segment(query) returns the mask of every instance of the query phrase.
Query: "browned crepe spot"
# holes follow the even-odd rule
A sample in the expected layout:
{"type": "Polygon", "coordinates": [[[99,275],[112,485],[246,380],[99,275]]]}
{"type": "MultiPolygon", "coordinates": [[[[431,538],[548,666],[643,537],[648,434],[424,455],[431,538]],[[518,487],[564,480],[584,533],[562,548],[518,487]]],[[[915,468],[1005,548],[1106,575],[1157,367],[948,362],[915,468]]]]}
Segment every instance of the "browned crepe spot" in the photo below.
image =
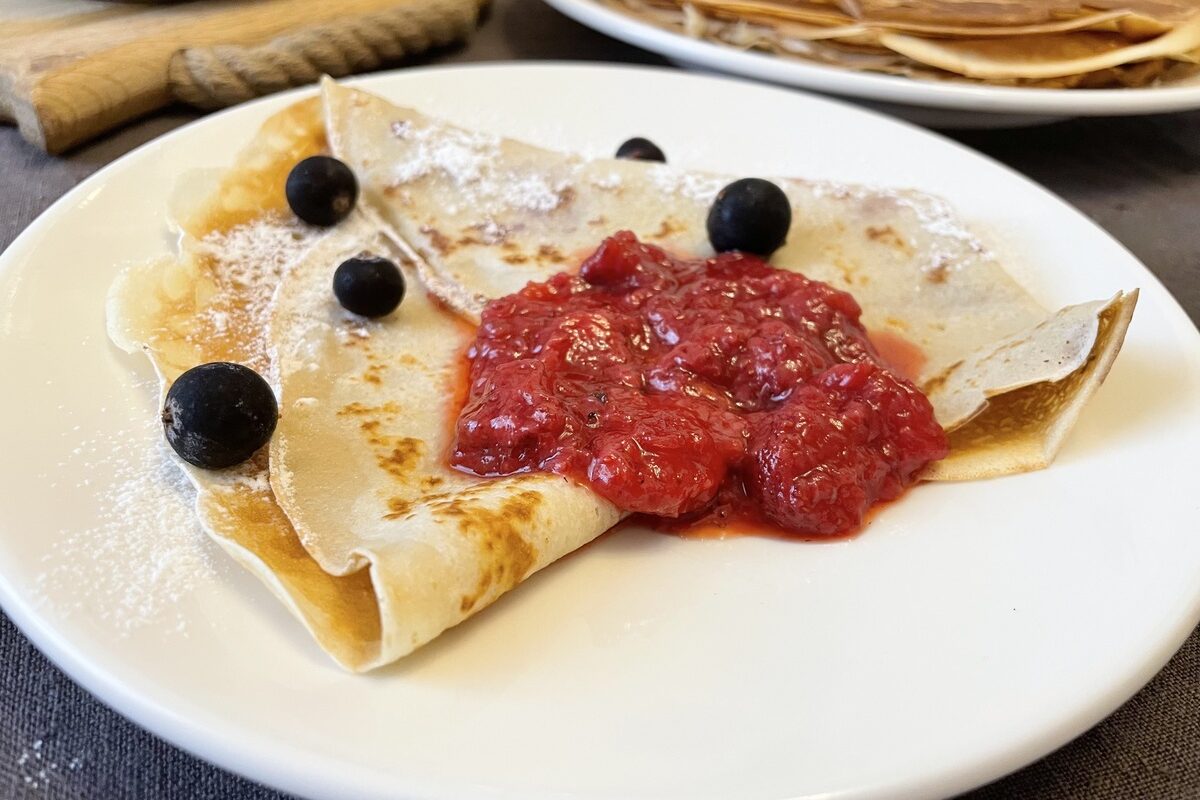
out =
{"type": "Polygon", "coordinates": [[[398,495],[390,498],[387,502],[389,513],[384,515],[384,519],[397,519],[407,515],[418,506],[430,505],[438,509],[454,500],[476,496],[486,491],[485,486],[480,484],[460,488],[454,491],[438,492],[431,491],[444,483],[444,478],[432,475],[423,477],[419,482],[419,488],[426,493],[416,498],[398,495]]]}
{"type": "Polygon", "coordinates": [[[426,449],[423,441],[410,437],[401,437],[391,436],[381,432],[382,421],[378,419],[366,419],[359,425],[368,442],[376,451],[376,461],[379,467],[398,480],[406,481],[419,463],[426,449]]]}
{"type": "Polygon", "coordinates": [[[945,259],[941,259],[929,269],[924,272],[924,279],[928,282],[934,284],[944,284],[949,276],[950,265],[945,259]]]}
{"type": "Polygon", "coordinates": [[[477,584],[472,593],[463,595],[460,601],[460,611],[464,613],[471,611],[478,602],[480,598],[486,594],[492,583],[493,575],[489,570],[481,573],[477,584]]]}
{"type": "Polygon", "coordinates": [[[363,381],[376,385],[381,385],[383,381],[381,373],[387,369],[387,365],[376,363],[370,365],[363,373],[361,377],[363,381]]]}
{"type": "Polygon", "coordinates": [[[556,246],[547,244],[540,244],[538,250],[537,255],[537,259],[543,262],[548,261],[552,263],[561,263],[566,261],[566,257],[556,246]]]}
{"type": "Polygon", "coordinates": [[[377,406],[372,406],[356,402],[345,405],[338,413],[341,416],[387,415],[395,415],[401,412],[399,405],[391,401],[377,406]]]}
{"type": "Polygon", "coordinates": [[[535,562],[538,551],[522,536],[522,531],[531,529],[538,509],[542,503],[542,495],[535,491],[522,490],[507,498],[495,509],[489,508],[466,496],[458,496],[433,505],[435,515],[455,518],[462,533],[476,539],[483,557],[483,567],[474,593],[462,596],[461,610],[470,610],[494,586],[501,592],[509,590],[522,580],[535,562]]]}
{"type": "Polygon", "coordinates": [[[889,225],[883,226],[867,226],[866,231],[867,237],[871,240],[898,250],[906,257],[911,257],[914,253],[912,246],[889,225]]]}
{"type": "Polygon", "coordinates": [[[390,185],[385,187],[381,190],[383,195],[387,198],[397,200],[407,207],[412,203],[411,195],[404,188],[398,185],[390,185]]]}
{"type": "Polygon", "coordinates": [[[402,478],[406,477],[423,453],[425,447],[423,442],[413,438],[406,437],[395,440],[396,444],[388,455],[380,461],[390,473],[397,477],[402,478]]]}
{"type": "Polygon", "coordinates": [[[856,268],[854,264],[838,254],[830,262],[838,269],[841,278],[847,287],[854,286],[860,277],[856,273],[856,268]]]}
{"type": "Polygon", "coordinates": [[[421,227],[421,231],[429,237],[430,243],[437,252],[443,255],[449,254],[457,248],[455,243],[443,233],[432,225],[426,225],[421,227]]]}
{"type": "Polygon", "coordinates": [[[682,222],[672,217],[667,217],[661,223],[658,229],[650,235],[654,238],[666,238],[676,234],[685,232],[687,228],[682,222]]]}

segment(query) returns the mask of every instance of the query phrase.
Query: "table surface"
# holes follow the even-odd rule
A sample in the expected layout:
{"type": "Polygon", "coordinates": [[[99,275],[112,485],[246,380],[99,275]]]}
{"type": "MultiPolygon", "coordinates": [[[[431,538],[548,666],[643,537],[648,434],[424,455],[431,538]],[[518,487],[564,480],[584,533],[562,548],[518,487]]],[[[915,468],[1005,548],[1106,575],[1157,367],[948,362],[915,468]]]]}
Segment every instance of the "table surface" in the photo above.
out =
{"type": "MultiPolygon", "coordinates": [[[[1075,205],[1121,241],[1157,275],[1196,322],[1200,315],[1200,112],[1139,118],[1081,119],[1028,129],[962,132],[949,135],[1031,177],[1075,205]]],[[[265,800],[285,797],[195,759],[134,726],[96,701],[57,670],[0,613],[0,798],[211,798],[215,800],[265,800]]],[[[1200,796],[1200,630],[1152,682],[1112,716],[1059,751],[1017,773],[965,796],[971,800],[1006,798],[1186,798],[1200,796]]],[[[91,173],[137,146],[199,116],[186,109],[169,109],[63,158],[48,158],[26,145],[12,129],[0,129],[0,249],[4,248],[53,201],[91,173]]],[[[603,37],[574,23],[535,0],[496,0],[486,21],[468,45],[423,59],[423,64],[528,59],[563,59],[664,64],[662,59],[603,37]]]]}

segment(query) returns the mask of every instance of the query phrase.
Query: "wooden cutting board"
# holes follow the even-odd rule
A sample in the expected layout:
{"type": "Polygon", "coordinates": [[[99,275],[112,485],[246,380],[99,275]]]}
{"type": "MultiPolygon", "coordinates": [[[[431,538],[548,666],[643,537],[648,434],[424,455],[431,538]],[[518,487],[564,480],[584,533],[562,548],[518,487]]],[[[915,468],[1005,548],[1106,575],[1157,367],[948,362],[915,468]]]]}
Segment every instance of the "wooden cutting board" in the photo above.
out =
{"type": "Polygon", "coordinates": [[[49,152],[57,153],[179,98],[208,108],[312,81],[322,72],[341,75],[373,68],[394,58],[465,38],[476,23],[483,0],[199,0],[164,4],[75,0],[9,0],[0,7],[0,120],[16,123],[25,139],[49,152]]]}

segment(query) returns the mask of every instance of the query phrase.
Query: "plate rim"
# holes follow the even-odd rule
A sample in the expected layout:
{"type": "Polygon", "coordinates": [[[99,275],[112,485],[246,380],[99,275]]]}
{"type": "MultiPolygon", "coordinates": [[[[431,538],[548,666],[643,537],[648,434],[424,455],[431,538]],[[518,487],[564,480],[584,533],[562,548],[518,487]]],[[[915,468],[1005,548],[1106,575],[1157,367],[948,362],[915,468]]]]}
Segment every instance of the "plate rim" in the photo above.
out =
{"type": "MultiPolygon", "coordinates": [[[[146,730],[196,757],[241,776],[301,796],[342,797],[351,788],[355,797],[391,795],[395,790],[393,779],[367,767],[358,767],[364,775],[380,775],[386,782],[348,786],[341,762],[274,741],[193,725],[166,705],[124,683],[109,670],[83,657],[53,625],[37,612],[36,600],[23,601],[4,572],[0,572],[0,606],[22,633],[59,668],[102,703],[146,730]]],[[[1156,675],[1192,632],[1200,618],[1200,588],[1171,631],[1125,680],[1115,683],[1103,698],[1032,737],[970,765],[928,772],[906,785],[857,790],[841,796],[864,798],[907,796],[929,796],[966,791],[1008,774],[1043,757],[1088,730],[1127,701],[1156,675]]],[[[0,256],[0,282],[4,281],[25,240],[54,225],[57,214],[107,179],[109,172],[127,168],[125,162],[145,157],[196,127],[258,107],[287,103],[316,91],[311,85],[265,97],[196,119],[136,147],[72,187],[29,224],[0,256]]],[[[909,128],[980,160],[1019,181],[1025,191],[1039,192],[1076,217],[1140,268],[1144,281],[1155,284],[1168,304],[1175,326],[1185,328],[1200,346],[1200,331],[1160,280],[1118,240],[1058,195],[1006,165],[938,133],[844,101],[805,93],[805,101],[838,106],[847,111],[909,128]]],[[[345,83],[370,87],[419,73],[488,70],[556,71],[560,70],[648,72],[677,76],[686,80],[752,83],[744,79],[725,75],[698,75],[669,67],[572,61],[509,61],[394,69],[352,79],[345,83]]],[[[428,798],[456,798],[456,786],[410,782],[403,789],[428,798]]],[[[475,786],[481,797],[511,797],[510,792],[475,786]]],[[[763,90],[791,92],[785,88],[756,85],[763,90]]]]}
{"type": "Polygon", "coordinates": [[[982,115],[1036,115],[1041,117],[1090,116],[1132,116],[1200,109],[1200,85],[1146,88],[1069,90],[934,82],[892,75],[858,72],[834,66],[781,58],[771,54],[738,50],[729,46],[688,38],[600,5],[596,0],[543,0],[547,5],[584,26],[651,52],[693,65],[766,82],[866,100],[910,106],[976,113],[982,115]]]}

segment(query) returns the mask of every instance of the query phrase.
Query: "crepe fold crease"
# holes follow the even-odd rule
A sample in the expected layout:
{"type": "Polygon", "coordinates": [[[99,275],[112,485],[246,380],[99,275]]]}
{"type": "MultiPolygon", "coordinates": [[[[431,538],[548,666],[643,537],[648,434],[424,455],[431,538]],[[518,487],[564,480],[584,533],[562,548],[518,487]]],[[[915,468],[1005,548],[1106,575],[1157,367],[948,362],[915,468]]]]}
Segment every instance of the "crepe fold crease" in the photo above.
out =
{"type": "MultiPolygon", "coordinates": [[[[120,347],[148,354],[166,391],[178,374],[199,363],[223,359],[248,364],[270,380],[280,399],[280,420],[270,446],[241,467],[211,472],[180,464],[198,490],[197,513],[212,538],[265,583],[306,626],[322,649],[348,670],[364,671],[394,661],[483,609],[535,572],[611,528],[621,512],[588,489],[557,475],[534,473],[485,480],[448,468],[446,456],[463,381],[463,354],[482,303],[569,268],[608,234],[623,228],[685,255],[707,253],[703,220],[710,200],[730,178],[635,161],[588,160],[456,126],[327,81],[321,98],[302,101],[273,116],[197,207],[178,216],[178,256],[128,268],[109,291],[109,334],[120,347]],[[350,164],[363,188],[359,207],[346,223],[317,230],[294,220],[281,193],[285,176],[301,157],[329,151],[350,164]],[[398,312],[378,321],[363,320],[340,309],[329,287],[336,264],[363,251],[390,254],[401,259],[410,290],[398,312]]],[[[928,393],[954,444],[951,456],[930,473],[936,479],[983,477],[1046,466],[1117,353],[1136,299],[1135,291],[1049,313],[1015,283],[940,200],[921,194],[780,178],[796,212],[787,245],[772,260],[853,292],[872,331],[917,344],[926,358],[912,376],[928,393]]]]}
{"type": "MultiPolygon", "coordinates": [[[[794,220],[785,244],[771,262],[851,292],[863,307],[863,323],[881,338],[898,337],[920,348],[925,360],[911,377],[925,390],[944,429],[961,432],[951,457],[930,470],[933,479],[950,480],[993,476],[1043,467],[1051,462],[1082,405],[1099,384],[1120,347],[1136,300],[1136,291],[1048,313],[1016,282],[940,199],[918,193],[774,177],[789,197],[794,220]],[[993,431],[998,417],[984,413],[998,397],[1029,387],[1025,394],[1060,398],[993,431]],[[1088,372],[1091,381],[1068,380],[1088,372]]],[[[637,160],[585,159],[461,128],[326,80],[324,91],[331,150],[353,168],[364,186],[365,199],[379,214],[381,225],[437,287],[450,287],[442,298],[468,318],[476,319],[483,300],[515,292],[527,283],[576,266],[604,235],[624,229],[674,252],[695,256],[709,254],[705,221],[713,196],[736,176],[708,174],[637,160]]]]}

